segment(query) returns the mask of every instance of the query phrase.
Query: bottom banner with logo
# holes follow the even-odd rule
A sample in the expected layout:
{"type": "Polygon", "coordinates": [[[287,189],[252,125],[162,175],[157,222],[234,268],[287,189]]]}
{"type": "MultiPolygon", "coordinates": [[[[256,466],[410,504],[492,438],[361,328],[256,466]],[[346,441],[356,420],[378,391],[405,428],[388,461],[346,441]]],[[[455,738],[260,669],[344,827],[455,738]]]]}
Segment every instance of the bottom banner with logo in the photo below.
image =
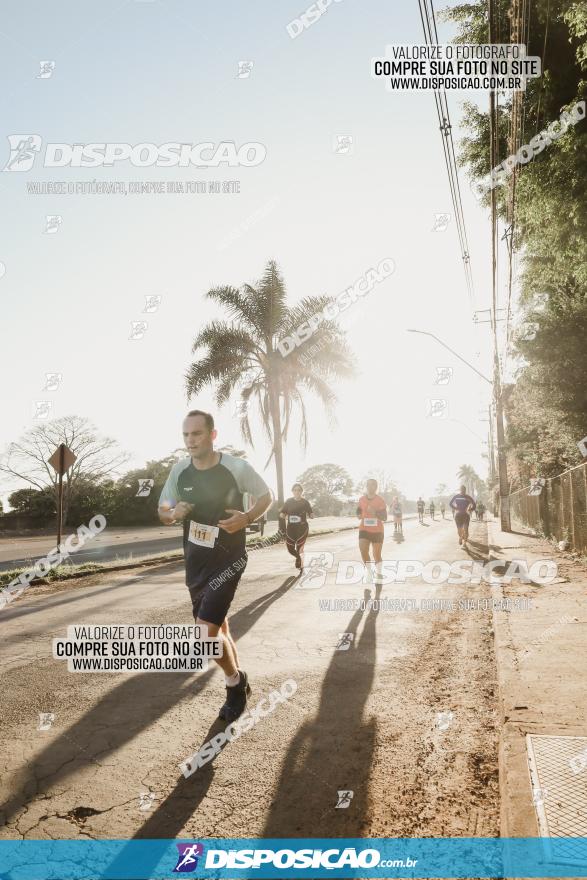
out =
{"type": "Polygon", "coordinates": [[[0,875],[3,880],[155,880],[183,874],[198,878],[319,878],[323,877],[338,878],[410,878],[587,877],[587,838],[467,838],[293,839],[110,840],[37,840],[0,841],[0,875]]]}

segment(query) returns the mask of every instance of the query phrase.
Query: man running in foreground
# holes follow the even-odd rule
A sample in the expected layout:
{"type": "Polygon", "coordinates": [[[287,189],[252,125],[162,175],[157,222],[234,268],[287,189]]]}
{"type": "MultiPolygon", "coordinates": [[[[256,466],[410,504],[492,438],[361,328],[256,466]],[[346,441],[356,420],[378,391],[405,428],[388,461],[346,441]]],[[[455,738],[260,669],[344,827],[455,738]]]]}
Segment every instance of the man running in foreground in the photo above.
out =
{"type": "Polygon", "coordinates": [[[419,522],[423,524],[424,518],[424,514],[425,504],[423,500],[420,495],[417,501],[417,509],[419,522]]]}
{"type": "Polygon", "coordinates": [[[370,555],[370,547],[373,546],[373,555],[375,566],[376,579],[381,575],[382,549],[384,537],[384,523],[387,519],[387,508],[384,499],[377,494],[377,482],[374,478],[366,481],[366,494],[359,499],[356,513],[360,520],[359,535],[359,549],[368,574],[371,562],[370,555]]]}
{"type": "Polygon", "coordinates": [[[240,669],[236,647],[229,630],[227,614],[247,561],[245,549],[246,526],[260,517],[271,504],[272,494],[264,481],[245,460],[215,451],[213,445],[217,435],[212,415],[198,410],[188,412],[183,424],[184,443],[190,455],[173,466],[160,497],[158,510],[160,521],[168,526],[183,520],[183,538],[186,578],[196,624],[208,627],[208,636],[222,639],[222,656],[216,660],[225,674],[227,698],[218,716],[232,722],[243,713],[250,690],[247,674],[240,669]],[[242,496],[246,491],[258,499],[250,510],[243,512],[242,496]]]}
{"type": "Polygon", "coordinates": [[[449,503],[450,508],[454,511],[454,517],[459,536],[459,545],[464,545],[468,539],[468,532],[470,521],[470,512],[475,510],[476,504],[473,498],[466,493],[466,486],[461,484],[459,493],[453,496],[449,503]]]}

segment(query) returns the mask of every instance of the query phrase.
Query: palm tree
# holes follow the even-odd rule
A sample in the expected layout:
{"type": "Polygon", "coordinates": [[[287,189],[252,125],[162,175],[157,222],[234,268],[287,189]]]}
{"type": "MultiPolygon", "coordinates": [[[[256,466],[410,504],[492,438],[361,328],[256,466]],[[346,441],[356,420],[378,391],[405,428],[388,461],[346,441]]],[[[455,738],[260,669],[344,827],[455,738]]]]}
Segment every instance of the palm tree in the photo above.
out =
{"type": "Polygon", "coordinates": [[[287,438],[294,404],[301,413],[301,446],[305,449],[309,437],[304,398],[308,391],[318,395],[331,422],[337,398],[330,384],[332,380],[351,377],[354,372],[354,359],[336,322],[322,317],[322,311],[334,300],[328,296],[306,297],[294,306],[288,307],[284,281],[275,262],[270,260],[262,277],[254,286],[245,284],[238,288],[222,286],[209,290],[206,296],[223,306],[229,312],[230,322],[214,321],[201,329],[193,343],[193,354],[204,348],[205,354],[190,366],[186,379],[188,399],[207,385],[215,385],[215,398],[218,406],[225,404],[233,392],[238,391],[240,400],[238,414],[244,441],[254,446],[249,416],[251,401],[256,401],[264,430],[272,448],[267,465],[274,456],[275,462],[279,504],[283,503],[283,445],[287,438]],[[321,318],[311,338],[297,346],[287,356],[283,356],[277,346],[285,336],[291,336],[303,323],[317,316],[321,318]]]}
{"type": "Polygon", "coordinates": [[[461,465],[457,473],[458,479],[464,483],[469,494],[472,494],[479,480],[479,478],[472,466],[468,465],[461,465]]]}

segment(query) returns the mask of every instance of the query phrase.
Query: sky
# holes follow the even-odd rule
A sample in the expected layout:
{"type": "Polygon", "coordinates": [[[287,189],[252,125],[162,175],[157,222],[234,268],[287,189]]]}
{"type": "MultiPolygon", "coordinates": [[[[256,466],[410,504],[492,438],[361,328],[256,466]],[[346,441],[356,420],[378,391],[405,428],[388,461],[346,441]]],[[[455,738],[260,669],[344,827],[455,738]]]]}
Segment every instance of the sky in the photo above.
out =
{"type": "MultiPolygon", "coordinates": [[[[87,418],[130,455],[128,469],[165,456],[181,445],[181,421],[188,407],[213,411],[221,444],[243,447],[233,403],[217,408],[211,388],[187,401],[183,377],[193,359],[192,340],[207,322],[227,317],[204,294],[215,285],[254,283],[270,258],[281,267],[291,304],[308,295],[336,295],[385,258],[394,260],[395,272],[346,313],[347,337],[359,364],[358,376],[337,386],[336,425],[328,425],[320,403],[308,398],[309,445],[303,453],[295,422],[286,449],[286,486],[310,466],[330,461],[346,468],[357,481],[375,468],[394,479],[406,496],[430,495],[440,482],[455,488],[457,467],[469,463],[484,477],[490,386],[430,338],[409,333],[408,327],[433,332],[487,376],[491,373],[490,324],[474,324],[467,293],[432,93],[390,92],[370,75],[370,59],[384,53],[386,43],[423,43],[417,3],[347,0],[332,3],[318,20],[293,40],[285,27],[306,8],[304,1],[207,4],[180,0],[15,5],[5,11],[0,36],[2,74],[0,168],[9,160],[9,135],[40,134],[44,144],[253,142],[265,145],[266,159],[254,167],[183,168],[135,167],[127,161],[110,168],[43,168],[39,156],[31,171],[1,171],[0,298],[2,310],[0,450],[39,423],[37,401],[50,401],[50,418],[74,414],[87,418]],[[31,182],[74,182],[239,181],[240,192],[120,194],[40,194],[28,191],[31,182]],[[447,418],[429,417],[429,399],[447,400],[447,418]],[[447,386],[435,385],[438,367],[454,369],[447,386]],[[62,375],[56,391],[44,390],[47,372],[62,375]],[[141,338],[130,338],[132,321],[147,322],[141,338]],[[55,234],[45,232],[48,215],[62,217],[55,234]],[[39,77],[40,61],[55,61],[50,77],[39,77]],[[148,296],[162,297],[156,312],[144,313],[148,296]],[[339,137],[353,139],[347,153],[334,151],[339,137]],[[451,214],[446,229],[435,229],[436,214],[451,214]],[[239,62],[253,62],[248,76],[239,76],[239,62]]],[[[488,213],[477,204],[462,171],[461,183],[475,288],[474,310],[488,308],[490,297],[490,229],[488,213]]],[[[452,93],[449,98],[455,144],[460,138],[461,101],[488,103],[485,93],[452,93]]],[[[263,473],[269,450],[254,416],[255,448],[246,447],[249,460],[263,473]]],[[[454,30],[439,22],[439,41],[450,40],[454,30]]],[[[3,481],[0,493],[24,486],[3,481]]],[[[271,464],[263,475],[276,486],[271,464]]]]}

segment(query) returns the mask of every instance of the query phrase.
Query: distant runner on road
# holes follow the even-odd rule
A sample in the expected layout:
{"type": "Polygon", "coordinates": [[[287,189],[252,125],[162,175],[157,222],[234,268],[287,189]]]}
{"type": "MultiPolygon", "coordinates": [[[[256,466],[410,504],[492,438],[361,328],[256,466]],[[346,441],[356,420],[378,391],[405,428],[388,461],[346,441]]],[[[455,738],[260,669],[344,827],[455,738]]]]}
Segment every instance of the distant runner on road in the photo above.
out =
{"type": "Polygon", "coordinates": [[[391,505],[391,512],[393,517],[394,525],[394,532],[398,532],[403,534],[403,519],[402,508],[397,497],[393,497],[391,505]]]}
{"type": "Polygon", "coordinates": [[[293,498],[288,498],[279,512],[280,519],[284,524],[284,530],[287,549],[290,554],[295,557],[295,568],[303,570],[303,555],[304,545],[309,532],[308,518],[313,518],[313,513],[311,505],[303,496],[303,486],[299,483],[295,483],[292,487],[293,498]]]}
{"type": "Polygon", "coordinates": [[[434,520],[435,516],[435,506],[433,500],[430,501],[429,510],[431,519],[434,520]]]}
{"type": "Polygon", "coordinates": [[[484,514],[486,509],[484,503],[480,501],[477,505],[476,514],[477,512],[477,520],[479,521],[483,521],[484,519],[484,514]]]}
{"type": "Polygon", "coordinates": [[[446,508],[445,504],[442,500],[440,503],[440,510],[442,518],[443,519],[445,518],[445,514],[446,508]]]}
{"type": "Polygon", "coordinates": [[[459,545],[464,545],[468,539],[468,532],[470,521],[470,512],[476,509],[476,504],[473,498],[466,493],[466,485],[460,485],[460,492],[452,497],[449,504],[454,513],[455,522],[459,536],[459,545]]]}
{"type": "Polygon", "coordinates": [[[423,523],[424,519],[424,515],[425,503],[420,495],[417,502],[417,508],[419,523],[423,523]]]}
{"type": "Polygon", "coordinates": [[[359,547],[362,559],[368,571],[372,563],[370,556],[370,549],[372,545],[376,576],[381,574],[382,548],[384,537],[384,523],[387,519],[387,508],[384,499],[377,494],[377,482],[374,478],[366,481],[366,494],[359,499],[357,509],[357,515],[361,521],[359,529],[359,547]]]}
{"type": "Polygon", "coordinates": [[[198,410],[191,410],[183,422],[183,438],[190,457],[177,462],[172,468],[161,494],[158,509],[160,521],[168,526],[183,520],[183,539],[186,579],[196,624],[208,627],[208,636],[221,638],[223,643],[222,656],[216,660],[224,672],[227,698],[219,713],[219,717],[231,722],[243,714],[250,689],[247,674],[240,669],[236,647],[229,630],[227,615],[238,584],[247,562],[245,528],[265,512],[271,503],[272,493],[260,475],[243,459],[215,451],[213,445],[217,435],[211,414],[198,410]],[[248,492],[258,500],[247,512],[243,511],[243,494],[248,492]]]}

